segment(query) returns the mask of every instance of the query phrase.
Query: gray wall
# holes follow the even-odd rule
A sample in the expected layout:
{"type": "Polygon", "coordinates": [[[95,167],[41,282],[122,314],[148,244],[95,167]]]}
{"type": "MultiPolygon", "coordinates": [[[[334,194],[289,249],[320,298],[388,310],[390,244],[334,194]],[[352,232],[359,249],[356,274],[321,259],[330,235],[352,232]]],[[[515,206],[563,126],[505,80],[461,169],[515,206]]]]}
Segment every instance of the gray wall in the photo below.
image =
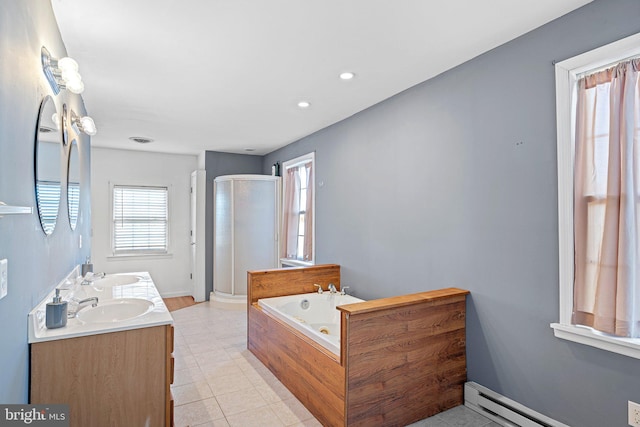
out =
{"type": "MultiPolygon", "coordinates": [[[[57,225],[51,237],[45,236],[40,225],[35,200],[34,160],[36,121],[41,100],[46,95],[53,94],[42,72],[40,61],[40,50],[43,45],[56,57],[66,56],[66,52],[49,2],[40,0],[3,0],[0,12],[0,200],[11,205],[32,206],[35,214],[0,217],[0,259],[8,258],[8,295],[0,301],[0,403],[26,403],[28,399],[28,375],[29,355],[27,339],[27,313],[44,298],[58,282],[88,255],[91,244],[90,233],[90,151],[88,138],[84,137],[79,141],[81,184],[80,214],[76,231],[70,229],[64,184],[57,225]],[[83,248],[78,248],[81,235],[83,248]]],[[[53,97],[60,112],[62,104],[66,103],[78,113],[85,113],[80,96],[64,93],[53,97]]],[[[66,182],[68,151],[66,147],[63,154],[51,158],[50,162],[60,162],[63,172],[62,181],[66,182]]]]}
{"type": "MultiPolygon", "coordinates": [[[[206,246],[205,250],[206,264],[205,278],[206,286],[206,299],[209,300],[210,294],[213,290],[213,214],[214,210],[213,185],[214,179],[219,176],[225,175],[246,174],[260,174],[262,171],[262,157],[258,156],[207,151],[205,155],[206,184],[206,221],[205,225],[206,231],[206,246]]],[[[271,171],[269,168],[269,175],[271,171]]]]}
{"type": "Polygon", "coordinates": [[[558,320],[558,252],[555,93],[553,60],[561,60],[640,31],[640,2],[636,0],[600,0],[339,123],[264,157],[263,173],[269,173],[272,165],[311,151],[316,151],[317,262],[343,265],[343,281],[358,297],[373,298],[452,286],[471,290],[468,306],[468,378],[571,426],[626,426],[627,400],[640,401],[640,361],[555,338],[549,324],[558,320]]]}

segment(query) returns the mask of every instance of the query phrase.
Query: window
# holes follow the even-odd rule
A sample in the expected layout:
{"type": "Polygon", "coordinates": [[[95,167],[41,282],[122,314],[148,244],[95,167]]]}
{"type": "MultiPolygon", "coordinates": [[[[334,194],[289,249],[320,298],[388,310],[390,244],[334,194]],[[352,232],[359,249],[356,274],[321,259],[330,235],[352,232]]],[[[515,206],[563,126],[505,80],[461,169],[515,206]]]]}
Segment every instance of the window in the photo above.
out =
{"type": "Polygon", "coordinates": [[[315,219],[314,210],[315,205],[314,188],[314,153],[311,153],[283,163],[283,225],[282,252],[288,264],[298,264],[305,265],[314,263],[314,223],[315,219]]]}
{"type": "Polygon", "coordinates": [[[113,238],[112,242],[114,255],[136,255],[165,254],[168,250],[168,187],[153,187],[113,185],[113,238]]]}
{"type": "Polygon", "coordinates": [[[621,290],[622,279],[629,270],[640,264],[636,250],[640,244],[640,211],[639,202],[640,176],[624,177],[624,159],[640,165],[637,146],[636,154],[628,156],[619,134],[627,134],[631,143],[640,140],[638,120],[632,128],[626,127],[619,133],[615,122],[629,123],[615,118],[620,115],[615,111],[609,112],[609,105],[623,105],[622,101],[610,103],[611,87],[619,85],[609,83],[623,75],[634,81],[631,91],[623,97],[631,102],[625,111],[637,120],[640,101],[637,72],[640,62],[629,60],[640,56],[640,34],[638,34],[556,64],[556,85],[558,146],[560,305],[559,322],[551,325],[557,337],[604,349],[640,359],[640,337],[637,323],[640,318],[640,283],[632,277],[621,290]],[[615,224],[614,239],[605,236],[604,229],[610,229],[609,217],[615,224]],[[626,183],[630,183],[629,191],[625,190],[626,183]],[[613,172],[622,171],[614,177],[613,172]]]}

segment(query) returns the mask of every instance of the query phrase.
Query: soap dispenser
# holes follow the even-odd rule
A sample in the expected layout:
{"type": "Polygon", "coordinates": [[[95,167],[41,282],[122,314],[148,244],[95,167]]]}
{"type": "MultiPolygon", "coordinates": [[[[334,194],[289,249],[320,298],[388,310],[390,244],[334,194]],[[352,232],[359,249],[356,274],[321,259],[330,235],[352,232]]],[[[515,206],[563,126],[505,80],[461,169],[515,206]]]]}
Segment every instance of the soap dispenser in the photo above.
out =
{"type": "Polygon", "coordinates": [[[81,276],[83,277],[89,272],[93,272],[93,265],[91,262],[90,257],[87,257],[85,262],[81,267],[81,276]]]}
{"type": "Polygon", "coordinates": [[[56,294],[52,302],[46,303],[46,328],[51,329],[60,328],[66,326],[67,320],[67,307],[68,303],[65,301],[63,301],[60,295],[60,289],[56,289],[56,294]]]}

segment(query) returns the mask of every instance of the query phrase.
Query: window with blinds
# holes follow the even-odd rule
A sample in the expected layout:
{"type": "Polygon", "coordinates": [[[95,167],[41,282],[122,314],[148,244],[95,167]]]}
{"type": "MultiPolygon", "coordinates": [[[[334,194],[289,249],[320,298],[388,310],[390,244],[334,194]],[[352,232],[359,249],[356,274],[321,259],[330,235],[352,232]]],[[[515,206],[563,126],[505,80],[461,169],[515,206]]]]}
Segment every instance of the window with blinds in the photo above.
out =
{"type": "Polygon", "coordinates": [[[126,186],[116,185],[113,188],[113,251],[115,255],[130,254],[162,254],[168,252],[168,187],[160,187],[126,186]]]}
{"type": "Polygon", "coordinates": [[[57,219],[61,193],[61,186],[60,182],[54,181],[46,181],[38,180],[36,183],[36,195],[38,202],[38,208],[42,226],[44,231],[48,235],[52,233],[55,227],[57,219]]]}

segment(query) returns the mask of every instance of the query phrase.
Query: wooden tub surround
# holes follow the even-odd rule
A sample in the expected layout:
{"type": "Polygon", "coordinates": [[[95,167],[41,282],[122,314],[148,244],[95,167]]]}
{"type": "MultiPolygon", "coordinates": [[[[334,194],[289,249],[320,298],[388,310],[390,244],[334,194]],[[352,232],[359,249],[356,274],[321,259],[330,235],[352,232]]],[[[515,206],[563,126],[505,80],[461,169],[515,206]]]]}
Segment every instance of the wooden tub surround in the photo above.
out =
{"type": "Polygon", "coordinates": [[[339,357],[296,330],[265,312],[258,306],[257,301],[262,298],[315,292],[314,284],[320,284],[325,291],[332,282],[340,291],[340,265],[322,265],[310,267],[256,271],[248,272],[248,347],[309,410],[324,426],[405,426],[463,403],[463,387],[466,380],[465,308],[468,291],[451,288],[380,299],[340,306],[341,316],[341,348],[339,357]]]}

